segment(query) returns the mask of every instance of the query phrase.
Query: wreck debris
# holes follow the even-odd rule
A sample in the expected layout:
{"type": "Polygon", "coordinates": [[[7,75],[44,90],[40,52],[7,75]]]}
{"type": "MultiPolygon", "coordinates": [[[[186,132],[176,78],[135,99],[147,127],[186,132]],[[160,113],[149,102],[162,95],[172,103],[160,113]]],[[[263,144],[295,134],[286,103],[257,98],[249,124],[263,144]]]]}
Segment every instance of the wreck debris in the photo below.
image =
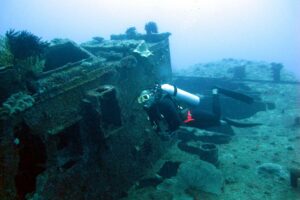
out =
{"type": "Polygon", "coordinates": [[[289,177],[290,175],[290,183],[292,187],[297,188],[299,184],[300,174],[300,169],[296,168],[292,168],[288,171],[290,172],[289,177]]]}
{"type": "Polygon", "coordinates": [[[69,63],[73,63],[90,57],[90,55],[74,42],[70,40],[64,39],[55,39],[51,41],[51,45],[48,50],[47,50],[45,55],[46,59],[45,67],[45,71],[53,70],[53,69],[61,67],[69,63]]]}
{"type": "Polygon", "coordinates": [[[271,63],[272,77],[274,82],[278,82],[281,81],[281,70],[283,69],[283,65],[280,63],[271,63]]]}
{"type": "Polygon", "coordinates": [[[138,53],[140,56],[144,57],[148,57],[154,54],[149,50],[149,49],[146,43],[144,42],[146,41],[141,41],[138,45],[133,51],[133,52],[138,53]]]}
{"type": "MultiPolygon", "coordinates": [[[[1,87],[5,93],[1,93],[1,102],[0,115],[5,117],[1,122],[1,129],[4,129],[4,139],[0,141],[0,148],[3,141],[11,141],[5,147],[9,146],[12,150],[9,155],[15,165],[10,164],[1,169],[0,184],[3,176],[5,180],[11,180],[11,184],[6,184],[5,190],[13,191],[8,198],[0,186],[0,198],[15,199],[16,195],[14,191],[18,190],[20,196],[37,197],[57,198],[59,191],[61,198],[74,197],[73,199],[82,199],[85,194],[87,199],[96,199],[100,197],[107,199],[117,199],[123,195],[133,183],[144,175],[145,171],[162,153],[163,149],[157,148],[161,142],[158,138],[152,136],[152,131],[146,133],[139,131],[147,127],[145,119],[136,102],[136,92],[158,80],[171,80],[171,72],[168,35],[164,33],[152,35],[156,41],[151,41],[152,58],[140,56],[149,54],[146,34],[136,34],[130,39],[126,38],[122,40],[106,40],[102,38],[94,37],[92,41],[79,45],[70,40],[58,39],[53,40],[50,46],[39,59],[34,58],[30,59],[29,66],[33,67],[32,63],[37,62],[41,64],[38,72],[29,80],[29,76],[20,77],[19,70],[14,65],[2,68],[0,73],[1,87]],[[29,133],[42,140],[45,150],[46,162],[42,162],[44,171],[39,171],[31,177],[36,186],[28,190],[21,190],[19,186],[23,182],[18,182],[18,189],[14,182],[15,173],[9,171],[18,171],[18,159],[22,156],[13,150],[14,146],[21,147],[24,141],[21,137],[13,138],[13,131],[21,122],[29,133]],[[15,105],[11,101],[5,102],[10,96],[17,97],[21,94],[28,96],[16,104],[17,109],[12,109],[15,105]],[[132,147],[141,146],[136,159],[132,156],[132,147]],[[30,90],[22,85],[28,82],[35,87],[30,90]],[[71,181],[75,183],[72,187],[67,187],[66,181],[71,181]],[[88,189],[88,195],[82,192],[81,185],[88,189]],[[137,171],[133,174],[130,173],[133,168],[137,171]],[[20,85],[14,84],[18,78],[20,85]],[[147,140],[144,139],[145,134],[149,135],[147,140]],[[7,120],[12,112],[11,121],[7,120]],[[163,75],[159,73],[162,69],[165,73],[163,75]],[[99,190],[95,183],[103,189],[99,190]],[[85,179],[81,177],[83,171],[85,179]],[[140,45],[136,52],[133,51],[140,45]],[[50,184],[54,187],[46,187],[50,184]]],[[[0,155],[0,162],[4,161],[0,155]]]]}
{"type": "MultiPolygon", "coordinates": [[[[172,191],[168,190],[169,198],[176,197],[176,190],[186,194],[195,193],[192,198],[198,198],[198,192],[194,188],[217,194],[222,191],[223,178],[219,176],[220,172],[208,163],[192,162],[181,160],[168,161],[172,166],[163,165],[168,169],[161,170],[160,176],[146,179],[141,179],[145,174],[161,156],[169,142],[161,140],[152,130],[136,101],[136,94],[142,89],[149,87],[156,81],[164,81],[171,80],[171,72],[168,37],[168,33],[158,34],[155,28],[147,34],[139,34],[132,28],[127,31],[123,39],[107,40],[100,38],[93,38],[93,42],[79,45],[72,42],[65,42],[76,52],[81,52],[77,58],[74,53],[70,53],[75,59],[60,60],[52,59],[59,64],[53,64],[47,71],[39,72],[33,81],[37,89],[32,91],[28,98],[32,100],[32,105],[16,111],[22,115],[12,115],[12,125],[7,125],[9,130],[17,129],[20,121],[23,127],[21,132],[15,131],[13,136],[7,129],[4,134],[5,140],[0,140],[0,148],[4,141],[10,141],[6,147],[10,145],[11,150],[5,152],[11,160],[8,165],[1,168],[1,176],[11,180],[12,184],[6,185],[5,190],[19,193],[22,197],[55,199],[59,197],[63,199],[118,199],[125,196],[130,186],[140,180],[140,186],[158,185],[158,192],[165,196],[167,190],[159,190],[171,185],[172,191]],[[7,173],[18,170],[19,158],[25,158],[13,148],[23,145],[24,141],[27,149],[34,149],[37,157],[43,155],[41,159],[33,162],[41,167],[29,178],[36,185],[29,190],[22,190],[22,182],[18,182],[17,189],[14,180],[14,173],[7,173]],[[31,148],[30,138],[37,142],[35,147],[31,148]],[[30,139],[25,140],[20,137],[22,134],[30,139]],[[175,178],[171,180],[162,180],[162,178],[175,178]],[[184,187],[181,186],[178,182],[185,182],[184,187]],[[208,176],[202,178],[203,173],[208,176]],[[219,179],[212,179],[215,175],[219,179]],[[219,183],[214,186],[212,182],[219,183]],[[38,153],[39,146],[42,150],[38,153]]],[[[185,147],[191,149],[203,158],[200,148],[213,153],[206,159],[217,165],[218,161],[218,148],[215,144],[225,144],[230,143],[233,133],[228,130],[221,132],[217,130],[195,131],[183,131],[177,134],[179,140],[187,142],[185,147]]],[[[252,93],[257,92],[248,88],[246,84],[234,84],[230,81],[243,81],[244,69],[240,68],[232,74],[228,85],[252,93]]],[[[244,111],[235,115],[244,117],[251,116],[261,110],[257,103],[251,112],[244,111]]],[[[211,83],[217,83],[213,76],[202,80],[200,86],[210,87],[211,83]]],[[[247,70],[247,79],[252,64],[235,62],[235,66],[244,66],[247,70]]],[[[2,106],[0,112],[8,116],[10,112],[2,106]]],[[[240,106],[235,103],[228,103],[228,108],[240,106]]],[[[6,197],[0,186],[0,199],[6,197]]],[[[23,172],[29,172],[21,168],[18,174],[19,178],[23,172]]],[[[186,152],[179,152],[184,155],[182,159],[186,159],[186,152]]],[[[263,70],[270,72],[270,65],[263,70]]],[[[225,73],[219,73],[222,80],[225,73]]],[[[16,199],[11,195],[10,199],[16,199]]],[[[56,43],[57,47],[62,44],[56,43]]],[[[296,120],[295,125],[299,124],[296,120]]]]}

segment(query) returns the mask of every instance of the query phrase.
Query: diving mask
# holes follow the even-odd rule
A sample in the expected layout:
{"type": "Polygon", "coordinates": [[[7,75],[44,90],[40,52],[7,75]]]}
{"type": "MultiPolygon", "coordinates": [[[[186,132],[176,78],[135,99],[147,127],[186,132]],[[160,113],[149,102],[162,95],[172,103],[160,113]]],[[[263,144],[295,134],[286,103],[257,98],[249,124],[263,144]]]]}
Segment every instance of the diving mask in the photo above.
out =
{"type": "Polygon", "coordinates": [[[151,93],[149,90],[145,90],[143,91],[142,91],[140,96],[138,98],[138,103],[140,103],[141,104],[146,102],[150,99],[151,93]]]}

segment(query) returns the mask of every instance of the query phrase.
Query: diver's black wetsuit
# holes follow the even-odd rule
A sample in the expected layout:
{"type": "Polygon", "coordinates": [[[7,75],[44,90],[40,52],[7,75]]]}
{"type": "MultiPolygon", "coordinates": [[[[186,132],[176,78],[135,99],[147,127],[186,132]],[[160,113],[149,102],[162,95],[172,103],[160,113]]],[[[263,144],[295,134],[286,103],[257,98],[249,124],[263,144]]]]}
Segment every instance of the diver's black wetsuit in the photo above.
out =
{"type": "Polygon", "coordinates": [[[161,131],[160,128],[159,123],[163,118],[167,123],[168,127],[168,131],[172,132],[176,130],[180,125],[185,125],[198,128],[207,128],[219,126],[225,123],[232,126],[243,128],[256,126],[262,124],[258,123],[245,123],[237,122],[227,118],[223,117],[221,119],[221,112],[219,98],[219,92],[222,94],[241,101],[250,104],[254,102],[253,98],[243,94],[221,88],[215,88],[211,91],[214,91],[212,95],[212,113],[204,111],[198,106],[190,108],[187,112],[182,112],[183,110],[178,104],[174,97],[176,94],[171,95],[161,90],[160,87],[157,87],[153,90],[152,95],[148,95],[149,100],[145,102],[143,106],[147,113],[149,117],[151,124],[155,127],[157,131],[161,131]]]}
{"type": "Polygon", "coordinates": [[[144,109],[145,109],[149,117],[151,124],[157,126],[157,131],[160,131],[159,122],[160,120],[165,119],[168,125],[169,131],[173,131],[177,129],[182,123],[182,121],[178,108],[178,106],[173,98],[169,95],[164,95],[158,99],[156,98],[152,98],[144,105],[144,109]]]}
{"type": "Polygon", "coordinates": [[[221,112],[219,99],[219,95],[217,94],[213,94],[212,111],[212,113],[201,110],[199,107],[197,107],[190,109],[190,112],[193,120],[190,121],[185,123],[186,125],[198,128],[207,128],[211,127],[220,126],[221,124],[221,112]]]}
{"type": "Polygon", "coordinates": [[[144,109],[145,109],[149,117],[151,124],[157,126],[157,131],[160,131],[159,122],[161,120],[164,118],[166,121],[170,132],[175,131],[179,126],[184,124],[190,126],[198,128],[207,128],[221,125],[220,116],[220,110],[219,97],[217,94],[213,96],[213,113],[203,111],[198,107],[193,108],[189,110],[190,115],[191,113],[191,118],[188,117],[187,113],[181,115],[181,110],[180,110],[176,100],[168,94],[164,94],[159,97],[153,97],[144,105],[144,109]]]}

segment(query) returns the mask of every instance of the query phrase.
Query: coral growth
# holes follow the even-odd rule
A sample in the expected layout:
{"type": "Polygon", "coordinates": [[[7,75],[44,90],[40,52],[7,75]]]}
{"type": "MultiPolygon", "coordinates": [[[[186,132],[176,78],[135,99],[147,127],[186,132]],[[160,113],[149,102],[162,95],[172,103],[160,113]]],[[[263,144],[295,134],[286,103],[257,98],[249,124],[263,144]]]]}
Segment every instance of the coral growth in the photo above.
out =
{"type": "Polygon", "coordinates": [[[128,56],[127,56],[121,59],[120,63],[123,68],[128,68],[126,69],[135,68],[137,66],[137,62],[138,62],[136,58],[134,56],[130,55],[128,56]]]}
{"type": "Polygon", "coordinates": [[[24,60],[19,61],[19,71],[26,76],[35,76],[42,72],[45,66],[45,60],[38,57],[33,57],[35,56],[31,57],[30,57],[24,60]]]}
{"type": "Polygon", "coordinates": [[[2,105],[1,112],[2,116],[0,116],[2,118],[6,118],[4,117],[10,116],[17,113],[21,112],[30,107],[34,104],[35,101],[33,97],[23,92],[19,92],[10,96],[2,105]],[[3,116],[6,115],[8,116],[3,116]]]}
{"type": "Polygon", "coordinates": [[[158,190],[168,191],[175,196],[178,196],[178,199],[183,199],[187,198],[187,194],[195,197],[199,196],[196,194],[191,194],[191,190],[202,191],[209,193],[220,195],[222,191],[224,180],[221,171],[211,164],[207,162],[199,160],[194,161],[188,161],[180,165],[176,176],[169,179],[165,179],[161,184],[157,186],[158,190]]]}
{"type": "Polygon", "coordinates": [[[257,167],[257,173],[265,177],[272,177],[282,179],[288,179],[289,176],[287,170],[282,167],[281,165],[273,163],[263,163],[257,167]]]}
{"type": "Polygon", "coordinates": [[[145,24],[145,30],[147,34],[149,34],[158,33],[158,29],[156,23],[152,21],[151,21],[145,24]]]}
{"type": "Polygon", "coordinates": [[[128,39],[134,39],[136,37],[137,33],[136,28],[134,27],[130,27],[125,31],[127,32],[125,32],[128,39]]]}
{"type": "Polygon", "coordinates": [[[6,38],[2,36],[0,36],[0,66],[6,66],[4,67],[11,66],[13,62],[13,56],[7,47],[6,42],[6,38]]]}

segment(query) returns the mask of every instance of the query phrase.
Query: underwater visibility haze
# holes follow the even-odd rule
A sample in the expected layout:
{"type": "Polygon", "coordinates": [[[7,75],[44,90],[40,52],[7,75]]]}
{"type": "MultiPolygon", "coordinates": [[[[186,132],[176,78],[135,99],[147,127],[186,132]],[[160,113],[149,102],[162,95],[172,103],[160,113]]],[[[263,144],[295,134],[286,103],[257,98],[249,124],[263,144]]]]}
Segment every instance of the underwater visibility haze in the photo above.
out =
{"type": "Polygon", "coordinates": [[[113,33],[120,33],[128,27],[135,26],[139,32],[143,32],[144,24],[148,21],[155,21],[159,26],[160,32],[172,32],[171,40],[172,66],[177,69],[201,62],[208,62],[228,58],[232,58],[283,63],[289,69],[299,74],[299,70],[300,34],[299,22],[300,16],[300,1],[286,0],[228,0],[224,1],[212,0],[189,0],[185,1],[159,0],[128,0],[124,1],[118,0],[107,1],[103,0],[66,0],[62,1],[56,0],[48,0],[44,1],[34,0],[21,1],[17,0],[3,0],[1,4],[0,23],[0,31],[2,35],[11,28],[18,30],[28,30],[47,40],[51,40],[56,37],[63,38],[69,38],[80,43],[86,41],[95,36],[100,36],[107,39],[113,33]]]}
{"type": "Polygon", "coordinates": [[[0,200],[7,200],[201,200],[234,200],[247,199],[300,200],[300,72],[299,68],[300,32],[300,1],[286,0],[188,0],[184,1],[160,0],[60,0],[2,0],[0,10],[0,200]]]}

